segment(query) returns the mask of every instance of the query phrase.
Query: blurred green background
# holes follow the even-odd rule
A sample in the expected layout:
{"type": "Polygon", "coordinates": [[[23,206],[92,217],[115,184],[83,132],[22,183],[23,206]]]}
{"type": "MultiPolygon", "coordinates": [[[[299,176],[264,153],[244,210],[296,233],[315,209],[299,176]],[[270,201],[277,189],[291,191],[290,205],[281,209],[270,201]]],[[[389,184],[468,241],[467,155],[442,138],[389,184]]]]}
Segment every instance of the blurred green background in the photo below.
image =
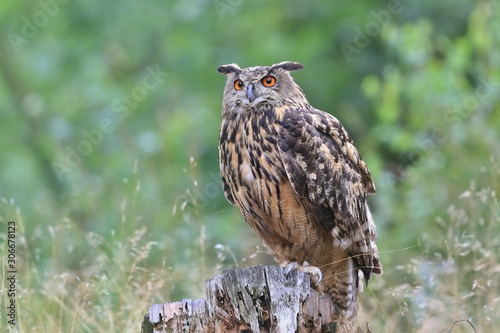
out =
{"type": "MultiPolygon", "coordinates": [[[[449,331],[455,321],[454,332],[471,332],[470,323],[488,333],[499,329],[500,210],[497,198],[500,150],[500,4],[496,1],[358,1],[354,3],[274,0],[121,1],[89,2],[78,0],[6,1],[0,4],[0,199],[2,235],[9,219],[17,222],[17,326],[7,325],[4,310],[0,323],[12,331],[111,332],[137,332],[150,304],[204,296],[204,282],[226,268],[274,262],[233,207],[224,198],[219,179],[217,145],[224,77],[216,72],[218,65],[235,62],[243,67],[276,63],[285,60],[300,61],[306,68],[293,74],[313,106],[334,114],[346,127],[373,173],[378,191],[370,200],[377,226],[385,276],[374,278],[370,288],[361,296],[366,319],[376,331],[425,332],[449,331]]],[[[5,268],[5,245],[0,260],[5,268]]],[[[2,307],[9,301],[3,292],[2,307]]]]}

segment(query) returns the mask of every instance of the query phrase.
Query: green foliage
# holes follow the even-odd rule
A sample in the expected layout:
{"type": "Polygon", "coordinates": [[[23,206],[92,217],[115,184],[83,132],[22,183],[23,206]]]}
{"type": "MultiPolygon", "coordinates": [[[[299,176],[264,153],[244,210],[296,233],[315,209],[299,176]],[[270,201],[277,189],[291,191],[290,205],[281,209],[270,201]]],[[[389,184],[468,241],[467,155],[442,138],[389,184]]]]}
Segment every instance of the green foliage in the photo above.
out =
{"type": "MultiPolygon", "coordinates": [[[[17,222],[18,331],[91,332],[136,331],[150,304],[203,296],[204,281],[227,267],[273,262],[236,211],[224,198],[218,174],[217,145],[222,91],[225,79],[216,72],[217,65],[236,62],[242,66],[265,65],[287,60],[300,61],[306,69],[293,74],[313,105],[337,116],[348,129],[375,177],[378,193],[370,199],[378,228],[385,276],[375,277],[361,297],[366,317],[374,331],[429,332],[473,332],[467,320],[479,331],[492,332],[499,330],[499,227],[498,185],[500,149],[500,76],[499,5],[494,1],[394,1],[386,2],[358,1],[352,4],[323,1],[250,1],[234,0],[149,2],[117,1],[89,4],[82,1],[43,0],[18,2],[6,0],[0,4],[0,109],[0,195],[2,240],[9,220],[17,222]]],[[[0,262],[5,270],[6,246],[2,245],[0,262]]],[[[8,298],[2,293],[1,303],[4,308],[8,298]]],[[[3,311],[0,324],[7,327],[3,311]]]]}

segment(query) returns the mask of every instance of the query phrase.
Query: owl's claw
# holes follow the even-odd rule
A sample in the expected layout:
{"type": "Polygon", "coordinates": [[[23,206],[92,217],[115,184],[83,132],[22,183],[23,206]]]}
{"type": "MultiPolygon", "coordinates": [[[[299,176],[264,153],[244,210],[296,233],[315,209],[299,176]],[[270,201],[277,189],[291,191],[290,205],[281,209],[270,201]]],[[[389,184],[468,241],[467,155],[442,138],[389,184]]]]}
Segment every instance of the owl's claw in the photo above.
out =
{"type": "Polygon", "coordinates": [[[318,286],[322,279],[322,274],[321,270],[317,267],[313,266],[302,266],[301,268],[297,268],[300,270],[309,274],[310,276],[311,282],[316,288],[318,286]]]}
{"type": "Polygon", "coordinates": [[[290,262],[287,266],[285,272],[285,273],[288,277],[292,270],[294,270],[296,268],[297,264],[296,262],[290,262]]]}
{"type": "Polygon", "coordinates": [[[310,276],[311,282],[314,286],[319,285],[319,284],[322,279],[322,274],[321,270],[317,267],[313,266],[309,266],[306,262],[304,265],[299,265],[299,264],[295,262],[291,262],[285,267],[287,267],[285,273],[288,276],[292,270],[296,269],[303,272],[308,273],[310,276]]]}

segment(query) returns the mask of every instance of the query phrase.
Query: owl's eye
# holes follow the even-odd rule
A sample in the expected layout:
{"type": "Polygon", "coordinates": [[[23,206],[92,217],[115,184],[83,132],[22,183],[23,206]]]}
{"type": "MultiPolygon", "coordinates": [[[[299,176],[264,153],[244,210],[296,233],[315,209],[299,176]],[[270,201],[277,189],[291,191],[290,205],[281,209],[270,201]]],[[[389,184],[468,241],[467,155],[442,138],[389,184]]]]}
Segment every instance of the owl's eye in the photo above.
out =
{"type": "Polygon", "coordinates": [[[262,84],[266,87],[271,87],[275,85],[276,84],[276,80],[275,77],[268,75],[261,80],[262,84]]]}
{"type": "Polygon", "coordinates": [[[239,91],[240,90],[243,88],[244,84],[242,80],[240,79],[238,79],[234,81],[234,86],[235,90],[239,91]]]}

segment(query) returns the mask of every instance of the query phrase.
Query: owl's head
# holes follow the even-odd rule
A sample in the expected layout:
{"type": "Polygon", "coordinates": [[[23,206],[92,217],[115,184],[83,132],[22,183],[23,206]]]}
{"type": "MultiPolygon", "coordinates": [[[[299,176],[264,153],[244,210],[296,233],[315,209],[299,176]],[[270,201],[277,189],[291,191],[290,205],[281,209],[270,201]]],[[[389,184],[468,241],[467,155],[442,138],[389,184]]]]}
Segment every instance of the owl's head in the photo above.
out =
{"type": "Polygon", "coordinates": [[[270,66],[262,66],[242,68],[235,64],[229,64],[218,67],[218,71],[228,77],[224,93],[223,108],[223,114],[230,112],[240,113],[244,111],[258,112],[270,107],[278,107],[284,105],[301,107],[305,107],[308,103],[301,88],[296,84],[290,74],[291,71],[299,70],[303,68],[302,64],[295,62],[286,61],[270,66]]]}

